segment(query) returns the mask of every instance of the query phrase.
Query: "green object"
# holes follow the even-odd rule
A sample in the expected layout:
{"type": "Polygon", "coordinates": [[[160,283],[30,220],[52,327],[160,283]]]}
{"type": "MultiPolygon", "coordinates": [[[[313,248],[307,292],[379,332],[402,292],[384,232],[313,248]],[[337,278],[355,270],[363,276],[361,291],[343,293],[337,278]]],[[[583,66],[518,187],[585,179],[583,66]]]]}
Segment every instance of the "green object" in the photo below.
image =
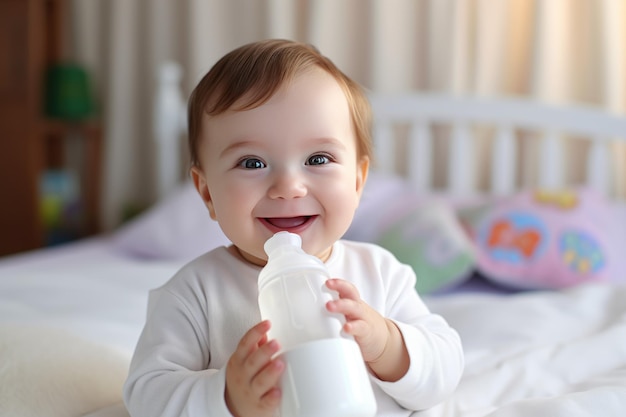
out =
{"type": "Polygon", "coordinates": [[[94,110],[93,98],[91,92],[88,75],[85,69],[75,64],[55,64],[48,68],[46,72],[45,83],[45,113],[48,117],[66,120],[81,120],[90,117],[94,110]]]}
{"type": "Polygon", "coordinates": [[[455,217],[454,213],[450,208],[443,204],[433,202],[410,211],[385,230],[378,239],[377,243],[394,254],[399,261],[412,267],[417,275],[416,290],[424,295],[448,288],[468,278],[475,264],[475,256],[472,245],[455,217]]]}

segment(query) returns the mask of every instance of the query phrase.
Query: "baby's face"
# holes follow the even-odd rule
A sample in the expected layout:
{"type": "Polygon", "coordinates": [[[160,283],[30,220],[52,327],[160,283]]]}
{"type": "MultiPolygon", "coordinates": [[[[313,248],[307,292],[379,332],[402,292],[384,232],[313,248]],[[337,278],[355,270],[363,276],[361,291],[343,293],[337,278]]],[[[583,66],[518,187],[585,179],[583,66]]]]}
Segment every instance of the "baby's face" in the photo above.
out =
{"type": "Polygon", "coordinates": [[[366,177],[369,162],[366,157],[357,162],[357,148],[347,100],[340,86],[332,76],[320,69],[314,69],[296,77],[291,84],[284,86],[269,101],[254,109],[243,111],[230,111],[218,116],[205,116],[199,152],[201,167],[192,169],[193,179],[211,214],[244,257],[253,263],[264,264],[266,257],[263,248],[265,241],[279,230],[300,234],[304,250],[324,260],[328,258],[333,243],[343,235],[351,223],[366,177]]]}

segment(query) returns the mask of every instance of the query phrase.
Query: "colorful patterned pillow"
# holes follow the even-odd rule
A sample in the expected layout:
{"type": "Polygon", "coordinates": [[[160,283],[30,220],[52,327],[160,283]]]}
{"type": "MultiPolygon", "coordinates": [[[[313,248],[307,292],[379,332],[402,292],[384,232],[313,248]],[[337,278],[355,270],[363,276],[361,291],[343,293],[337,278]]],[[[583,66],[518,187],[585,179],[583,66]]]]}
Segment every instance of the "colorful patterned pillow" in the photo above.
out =
{"type": "Polygon", "coordinates": [[[516,288],[556,289],[591,281],[615,281],[620,279],[617,264],[619,260],[616,252],[620,245],[614,232],[615,220],[610,205],[602,196],[588,189],[571,189],[553,192],[538,190],[526,191],[487,206],[472,223],[472,237],[477,250],[478,269],[487,279],[516,288]]]}
{"type": "Polygon", "coordinates": [[[434,200],[413,208],[397,218],[397,220],[384,229],[376,242],[394,254],[399,261],[409,265],[414,269],[417,277],[416,288],[418,292],[424,294],[446,289],[468,278],[475,265],[475,256],[472,245],[463,229],[450,205],[434,200]]]}

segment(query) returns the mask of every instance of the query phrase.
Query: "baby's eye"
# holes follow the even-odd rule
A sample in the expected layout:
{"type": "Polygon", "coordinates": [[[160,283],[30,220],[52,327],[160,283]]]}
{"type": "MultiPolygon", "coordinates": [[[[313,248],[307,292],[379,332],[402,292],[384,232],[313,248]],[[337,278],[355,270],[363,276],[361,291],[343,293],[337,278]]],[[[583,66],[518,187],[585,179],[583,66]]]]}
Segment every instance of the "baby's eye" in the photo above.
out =
{"type": "Polygon", "coordinates": [[[308,158],[307,162],[305,163],[308,165],[322,165],[327,164],[332,161],[331,160],[328,155],[321,154],[317,154],[308,158]]]}
{"type": "Polygon", "coordinates": [[[246,158],[239,161],[238,166],[245,169],[261,169],[266,167],[266,164],[264,162],[257,158],[246,158]]]}

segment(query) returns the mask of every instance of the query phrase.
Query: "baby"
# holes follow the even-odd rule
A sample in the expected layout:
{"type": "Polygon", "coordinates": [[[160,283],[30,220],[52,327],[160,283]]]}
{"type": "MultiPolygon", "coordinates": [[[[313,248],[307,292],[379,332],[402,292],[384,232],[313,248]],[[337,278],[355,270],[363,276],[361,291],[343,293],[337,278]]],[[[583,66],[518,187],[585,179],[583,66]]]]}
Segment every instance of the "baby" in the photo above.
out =
{"type": "Polygon", "coordinates": [[[233,245],[216,249],[190,262],[162,287],[150,293],[147,320],[136,349],[123,395],[131,416],[211,416],[268,417],[276,415],[281,400],[280,379],[286,365],[277,354],[281,346],[266,336],[272,323],[259,319],[257,277],[267,258],[262,247],[275,232],[287,231],[301,235],[304,250],[324,261],[333,277],[325,284],[339,296],[325,305],[329,312],[345,315],[344,332],[353,336],[362,353],[377,400],[379,417],[406,416],[439,403],[454,391],[463,370],[463,352],[458,334],[439,316],[430,313],[414,289],[416,278],[411,268],[398,262],[390,253],[375,245],[341,240],[353,218],[367,178],[371,154],[369,105],[362,89],[312,46],[285,40],[266,40],[245,45],[227,54],[212,67],[192,93],[189,104],[189,139],[193,181],[212,219],[216,220],[233,245]]]}

